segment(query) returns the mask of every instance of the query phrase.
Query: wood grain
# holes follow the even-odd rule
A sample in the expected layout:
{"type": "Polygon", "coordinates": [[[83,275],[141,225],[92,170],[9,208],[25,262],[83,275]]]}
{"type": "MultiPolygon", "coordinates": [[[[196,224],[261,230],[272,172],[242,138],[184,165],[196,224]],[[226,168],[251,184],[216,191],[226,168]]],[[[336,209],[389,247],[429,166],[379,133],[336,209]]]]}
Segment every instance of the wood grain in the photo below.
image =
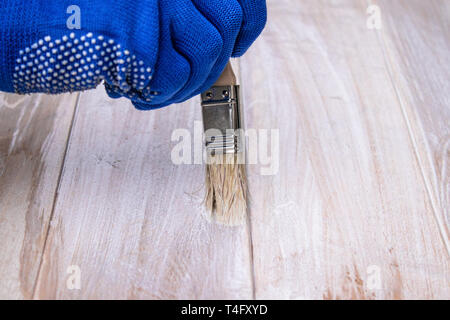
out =
{"type": "MultiPolygon", "coordinates": [[[[241,61],[241,73],[245,99],[247,127],[280,130],[280,170],[276,176],[260,176],[261,166],[249,166],[250,191],[253,201],[250,209],[254,261],[256,298],[368,299],[449,298],[449,254],[445,245],[446,239],[435,216],[443,217],[446,206],[435,206],[435,200],[430,197],[424,175],[439,176],[448,182],[448,173],[443,177],[438,172],[441,166],[424,168],[416,154],[427,155],[429,150],[413,142],[411,136],[422,137],[424,132],[409,124],[409,112],[433,113],[432,119],[437,119],[448,112],[447,97],[439,90],[444,82],[448,85],[448,74],[441,72],[436,83],[426,69],[417,69],[415,77],[423,77],[417,83],[425,82],[428,101],[401,101],[398,94],[398,84],[394,78],[378,31],[366,28],[368,1],[296,1],[269,1],[269,24],[262,37],[241,61]],[[378,271],[382,285],[373,282],[378,271]],[[431,103],[435,107],[424,111],[431,103]]],[[[437,59],[448,52],[442,42],[435,41],[433,49],[427,48],[427,53],[439,52],[437,59]]],[[[433,131],[445,141],[449,122],[444,119],[440,128],[433,125],[433,131]]],[[[411,52],[401,52],[390,63],[400,65],[399,57],[418,52],[422,47],[410,45],[411,52]]],[[[383,30],[384,36],[391,36],[395,27],[386,25],[383,30]]],[[[391,3],[401,1],[386,1],[383,12],[389,11],[391,3]]],[[[432,33],[437,31],[430,27],[420,29],[432,33]]],[[[434,24],[429,15],[424,22],[434,24]]],[[[433,11],[443,19],[444,12],[433,11]]],[[[420,95],[422,88],[418,85],[415,92],[420,95]]],[[[392,19],[402,13],[394,11],[392,19]]],[[[416,81],[412,76],[405,84],[416,81]]],[[[416,10],[411,9],[407,12],[414,15],[416,10]]]]}
{"type": "Polygon", "coordinates": [[[384,18],[385,26],[380,34],[379,38],[385,50],[385,55],[391,76],[395,84],[399,101],[407,123],[410,136],[433,208],[443,241],[446,243],[447,251],[450,251],[450,160],[450,53],[450,1],[431,1],[425,2],[418,0],[413,1],[383,1],[375,2],[379,5],[384,18]]]}
{"type": "Polygon", "coordinates": [[[46,237],[59,175],[63,161],[63,157],[76,102],[77,95],[50,96],[36,95],[31,97],[0,93],[0,241],[1,245],[0,256],[0,299],[31,298],[39,267],[46,237]]]}
{"type": "Polygon", "coordinates": [[[174,164],[170,155],[177,142],[170,139],[175,129],[201,130],[199,98],[152,113],[135,111],[128,101],[107,99],[103,88],[77,95],[22,97],[0,93],[0,298],[15,299],[265,299],[450,299],[449,209],[450,81],[450,2],[445,0],[269,0],[269,22],[265,32],[243,58],[232,62],[243,92],[246,128],[259,130],[260,157],[267,143],[261,140],[267,129],[269,135],[279,133],[279,154],[275,144],[268,148],[269,156],[279,155],[279,171],[266,176],[268,164],[248,165],[250,195],[249,224],[233,229],[212,224],[204,219],[204,165],[174,164]],[[383,25],[380,30],[367,28],[369,5],[379,6],[383,25]],[[79,267],[81,279],[79,290],[67,285],[73,266],[79,267]]]}
{"type": "Polygon", "coordinates": [[[175,143],[170,143],[173,130],[183,127],[192,132],[195,120],[201,120],[200,100],[196,99],[181,105],[147,113],[136,111],[127,100],[112,100],[101,89],[82,94],[69,146],[54,214],[35,298],[123,299],[140,298],[157,299],[252,298],[252,281],[248,231],[245,227],[229,228],[211,224],[203,217],[204,165],[174,165],[171,160],[171,151],[175,143]],[[69,290],[66,286],[68,275],[65,270],[72,265],[80,266],[81,274],[81,290],[69,290]]]}

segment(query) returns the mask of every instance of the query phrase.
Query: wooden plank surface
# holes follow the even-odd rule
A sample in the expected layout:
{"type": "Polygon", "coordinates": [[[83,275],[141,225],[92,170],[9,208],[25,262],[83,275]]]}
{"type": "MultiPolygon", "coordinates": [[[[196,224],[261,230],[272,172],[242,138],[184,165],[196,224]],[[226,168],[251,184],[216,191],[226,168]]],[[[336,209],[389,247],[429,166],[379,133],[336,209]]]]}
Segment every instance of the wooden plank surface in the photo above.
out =
{"type": "MultiPolygon", "coordinates": [[[[443,0],[269,0],[269,24],[261,37],[236,68],[243,89],[246,128],[259,130],[260,138],[272,129],[279,133],[279,167],[273,175],[268,174],[268,164],[248,165],[251,198],[249,224],[239,228],[227,228],[207,223],[203,206],[204,165],[175,165],[170,155],[177,142],[170,139],[175,129],[184,128],[193,134],[196,120],[201,119],[198,99],[158,111],[138,112],[125,100],[108,99],[103,88],[81,94],[76,111],[77,95],[20,97],[0,93],[0,298],[73,299],[179,298],[282,299],[387,299],[450,298],[449,215],[450,185],[449,164],[450,126],[449,90],[450,2],[443,0]],[[368,29],[368,20],[378,8],[382,20],[381,29],[368,29]],[[80,277],[80,287],[73,286],[74,269],[80,277]]],[[[272,144],[268,152],[276,163],[277,146],[272,144]]],[[[267,143],[259,138],[260,156],[267,143]]]]}
{"type": "Polygon", "coordinates": [[[61,168],[70,126],[76,103],[77,95],[50,96],[36,95],[31,97],[0,93],[0,241],[1,245],[0,258],[0,299],[31,298],[39,267],[46,237],[59,175],[61,168]]]}
{"type": "MultiPolygon", "coordinates": [[[[415,109],[436,119],[448,113],[448,93],[441,92],[442,78],[448,82],[448,73],[441,71],[436,82],[428,82],[428,103],[418,100],[403,104],[398,95],[398,84],[392,76],[378,30],[367,29],[367,11],[369,1],[304,1],[269,1],[270,22],[264,34],[241,63],[241,74],[245,95],[247,125],[252,128],[280,129],[280,170],[276,176],[260,176],[260,166],[250,166],[251,224],[254,259],[256,298],[368,299],[449,298],[449,255],[437,216],[443,217],[448,203],[437,207],[427,190],[424,174],[437,174],[434,167],[424,168],[416,153],[426,154],[421,145],[413,143],[411,136],[422,136],[422,132],[408,125],[408,110],[415,109]],[[422,111],[433,103],[433,108],[422,111]]],[[[448,119],[443,119],[441,128],[435,127],[438,136],[448,140],[448,119]]],[[[424,22],[432,26],[415,25],[423,32],[434,33],[432,14],[424,22]]],[[[448,53],[442,42],[427,51],[430,55],[437,51],[440,57],[448,53]]],[[[382,32],[390,37],[395,27],[386,25],[382,32]]],[[[428,70],[416,69],[415,77],[424,77],[428,70]]],[[[383,12],[387,12],[395,0],[385,2],[383,12]]],[[[421,49],[411,45],[411,53],[421,49]]],[[[434,11],[443,19],[444,12],[434,11]]],[[[416,81],[411,76],[406,84],[416,81]]],[[[397,10],[394,17],[403,14],[397,10]]],[[[391,60],[394,65],[401,61],[391,60]]],[[[415,9],[407,12],[414,15],[415,9]]]]}
{"type": "Polygon", "coordinates": [[[384,18],[385,25],[379,37],[386,52],[385,56],[391,72],[391,76],[396,85],[397,94],[405,117],[407,121],[411,140],[422,171],[423,176],[443,240],[445,240],[448,251],[450,247],[449,230],[450,218],[450,86],[450,2],[437,0],[427,1],[413,0],[415,1],[376,1],[384,18]]]}
{"type": "Polygon", "coordinates": [[[35,298],[97,298],[110,299],[147,298],[151,299],[252,298],[252,278],[248,231],[246,227],[228,228],[211,224],[203,217],[204,177],[204,165],[174,165],[171,160],[171,151],[175,143],[170,143],[173,130],[184,127],[193,133],[194,121],[201,119],[199,100],[194,99],[184,104],[157,111],[143,113],[133,109],[127,100],[110,100],[101,88],[94,91],[82,94],[69,146],[56,205],[35,298]],[[81,271],[81,290],[71,290],[66,285],[71,265],[81,271]]]}

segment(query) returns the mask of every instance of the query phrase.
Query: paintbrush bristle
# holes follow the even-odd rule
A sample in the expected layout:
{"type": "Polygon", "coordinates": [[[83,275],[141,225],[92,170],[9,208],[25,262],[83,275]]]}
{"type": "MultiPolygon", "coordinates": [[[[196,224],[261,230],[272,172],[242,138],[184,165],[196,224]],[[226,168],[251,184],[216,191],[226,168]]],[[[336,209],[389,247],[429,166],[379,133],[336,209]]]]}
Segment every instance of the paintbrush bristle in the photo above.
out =
{"type": "Polygon", "coordinates": [[[247,214],[247,197],[248,193],[247,186],[247,180],[245,170],[245,165],[238,161],[239,156],[234,154],[219,155],[209,156],[206,172],[206,196],[205,203],[210,215],[210,219],[217,223],[229,226],[237,226],[245,223],[247,214]]]}

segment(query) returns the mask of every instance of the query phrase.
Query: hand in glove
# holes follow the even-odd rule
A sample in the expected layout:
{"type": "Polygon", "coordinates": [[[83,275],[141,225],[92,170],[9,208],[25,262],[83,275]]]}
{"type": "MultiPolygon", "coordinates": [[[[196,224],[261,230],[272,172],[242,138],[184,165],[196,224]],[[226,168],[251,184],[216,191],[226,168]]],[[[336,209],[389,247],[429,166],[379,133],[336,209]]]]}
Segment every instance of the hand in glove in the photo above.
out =
{"type": "Polygon", "coordinates": [[[53,94],[91,89],[103,81],[109,95],[114,98],[128,97],[138,109],[148,110],[184,101],[208,89],[218,78],[230,58],[243,55],[263,29],[266,21],[266,0],[143,0],[139,1],[125,0],[78,0],[76,6],[72,6],[74,1],[58,0],[0,0],[0,91],[23,93],[43,92],[53,94]]]}

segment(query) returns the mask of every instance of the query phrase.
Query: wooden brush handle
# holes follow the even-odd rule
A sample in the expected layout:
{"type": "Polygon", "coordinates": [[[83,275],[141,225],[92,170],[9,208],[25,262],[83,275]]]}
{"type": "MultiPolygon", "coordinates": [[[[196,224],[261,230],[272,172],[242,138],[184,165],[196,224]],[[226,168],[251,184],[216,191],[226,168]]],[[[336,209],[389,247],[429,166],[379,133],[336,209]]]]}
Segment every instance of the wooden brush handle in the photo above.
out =
{"type": "Polygon", "coordinates": [[[237,85],[237,82],[235,74],[233,70],[230,61],[222,73],[220,77],[214,85],[215,86],[237,85]]]}

